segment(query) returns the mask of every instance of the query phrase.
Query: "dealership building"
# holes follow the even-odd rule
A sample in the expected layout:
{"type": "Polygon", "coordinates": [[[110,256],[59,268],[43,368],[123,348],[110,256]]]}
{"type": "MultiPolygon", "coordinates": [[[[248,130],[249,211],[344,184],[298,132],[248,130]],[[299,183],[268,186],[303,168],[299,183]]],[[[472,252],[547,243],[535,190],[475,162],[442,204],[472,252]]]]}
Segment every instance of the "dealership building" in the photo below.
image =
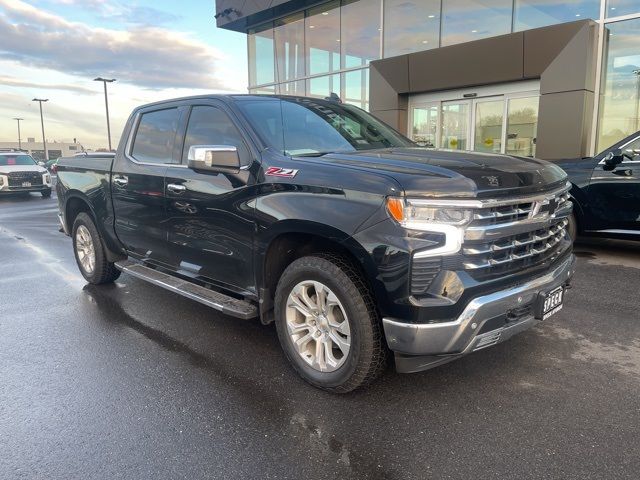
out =
{"type": "Polygon", "coordinates": [[[335,92],[343,101],[366,109],[424,146],[534,156],[551,160],[589,156],[640,129],[640,0],[569,0],[561,3],[550,0],[246,0],[216,0],[217,26],[248,34],[249,92],[300,95],[324,98],[335,92]]]}

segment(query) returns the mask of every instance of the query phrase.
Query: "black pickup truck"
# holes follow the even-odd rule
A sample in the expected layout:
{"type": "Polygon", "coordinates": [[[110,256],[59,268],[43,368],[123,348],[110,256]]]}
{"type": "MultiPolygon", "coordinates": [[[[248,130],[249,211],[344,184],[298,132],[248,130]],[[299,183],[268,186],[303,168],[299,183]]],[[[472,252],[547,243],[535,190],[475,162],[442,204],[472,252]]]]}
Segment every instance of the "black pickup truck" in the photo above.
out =
{"type": "Polygon", "coordinates": [[[382,370],[392,350],[400,373],[425,370],[502,341],[559,311],[576,263],[567,229],[571,208],[566,174],[555,165],[528,158],[423,149],[360,109],[336,101],[286,96],[229,95],[192,97],[137,107],[127,122],[115,158],[94,159],[90,165],[75,157],[59,161],[57,189],[62,229],[71,236],[77,263],[84,277],[94,285],[114,281],[122,271],[241,319],[260,318],[263,323],[274,322],[285,354],[300,375],[315,386],[336,392],[348,392],[374,379],[382,370]]]}

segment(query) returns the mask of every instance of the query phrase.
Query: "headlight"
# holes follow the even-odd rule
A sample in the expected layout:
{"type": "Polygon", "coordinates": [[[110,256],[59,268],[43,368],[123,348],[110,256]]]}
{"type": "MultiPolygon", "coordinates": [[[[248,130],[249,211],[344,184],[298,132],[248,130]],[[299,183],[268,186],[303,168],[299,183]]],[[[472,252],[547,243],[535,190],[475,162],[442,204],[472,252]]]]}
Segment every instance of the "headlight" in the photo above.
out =
{"type": "Polygon", "coordinates": [[[51,182],[51,178],[49,174],[45,174],[44,179],[45,179],[45,183],[49,183],[51,182]]]}
{"type": "Polygon", "coordinates": [[[387,200],[387,209],[392,217],[403,226],[410,229],[433,231],[434,224],[443,225],[459,226],[461,227],[466,225],[471,221],[473,213],[472,209],[461,206],[448,205],[442,202],[436,200],[432,201],[419,199],[404,199],[390,196],[387,200]]]}
{"type": "Polygon", "coordinates": [[[0,176],[0,186],[3,186],[4,184],[4,178],[1,174],[0,176]]]}
{"type": "Polygon", "coordinates": [[[470,223],[473,217],[473,212],[472,208],[476,202],[428,200],[422,199],[406,199],[391,196],[387,200],[387,211],[399,224],[408,229],[445,234],[445,243],[435,248],[415,252],[414,257],[421,257],[436,256],[455,253],[459,251],[462,245],[464,237],[464,226],[470,223]]]}

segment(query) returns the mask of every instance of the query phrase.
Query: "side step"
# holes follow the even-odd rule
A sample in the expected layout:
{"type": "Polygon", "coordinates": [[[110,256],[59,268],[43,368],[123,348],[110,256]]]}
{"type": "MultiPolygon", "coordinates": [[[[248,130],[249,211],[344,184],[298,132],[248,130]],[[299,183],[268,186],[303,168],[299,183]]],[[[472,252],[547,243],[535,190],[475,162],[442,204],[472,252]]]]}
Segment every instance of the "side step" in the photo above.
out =
{"type": "Polygon", "coordinates": [[[203,287],[176,277],[156,270],[130,260],[124,260],[115,263],[116,268],[131,275],[196,301],[213,308],[225,314],[243,319],[250,319],[258,316],[258,310],[256,306],[249,302],[243,301],[203,287]]]}

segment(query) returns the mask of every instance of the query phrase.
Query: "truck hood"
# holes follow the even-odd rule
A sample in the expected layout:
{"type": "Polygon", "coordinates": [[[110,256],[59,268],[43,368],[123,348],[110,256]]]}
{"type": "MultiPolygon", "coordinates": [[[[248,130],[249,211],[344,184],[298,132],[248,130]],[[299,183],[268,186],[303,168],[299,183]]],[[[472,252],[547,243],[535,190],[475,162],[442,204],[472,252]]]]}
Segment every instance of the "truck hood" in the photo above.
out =
{"type": "Polygon", "coordinates": [[[0,174],[6,174],[12,172],[35,172],[46,173],[47,171],[46,169],[38,165],[5,165],[0,167],[0,174]]]}
{"type": "Polygon", "coordinates": [[[535,193],[552,189],[565,184],[567,176],[562,169],[548,162],[530,158],[506,155],[486,154],[462,151],[438,150],[423,148],[392,148],[357,152],[328,154],[317,159],[323,163],[350,166],[354,168],[372,170],[391,176],[398,182],[408,196],[450,197],[495,197],[535,193]]]}

